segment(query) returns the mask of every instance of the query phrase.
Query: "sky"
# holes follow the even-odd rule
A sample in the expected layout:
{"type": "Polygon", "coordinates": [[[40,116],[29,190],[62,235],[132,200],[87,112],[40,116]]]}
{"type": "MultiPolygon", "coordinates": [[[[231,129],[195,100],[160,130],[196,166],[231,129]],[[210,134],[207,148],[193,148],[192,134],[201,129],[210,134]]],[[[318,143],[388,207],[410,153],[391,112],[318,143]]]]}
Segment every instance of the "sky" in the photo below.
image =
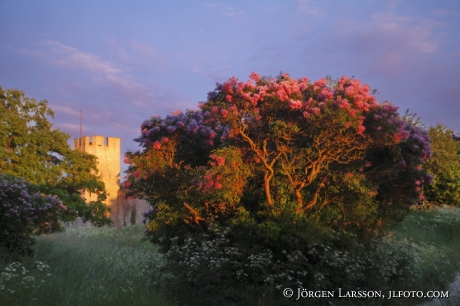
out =
{"type": "Polygon", "coordinates": [[[378,102],[388,101],[399,107],[402,115],[407,109],[416,114],[427,127],[441,123],[460,135],[460,0],[357,0],[339,1],[325,0],[203,1],[199,0],[135,1],[99,0],[59,1],[55,0],[27,1],[0,0],[0,86],[4,89],[19,89],[35,100],[47,100],[55,115],[51,121],[56,128],[68,133],[71,140],[80,136],[80,109],[83,114],[83,136],[102,135],[122,138],[122,153],[140,148],[133,139],[140,135],[140,123],[154,115],[165,116],[176,110],[197,109],[198,102],[206,100],[207,93],[233,76],[246,83],[252,71],[264,76],[277,76],[280,72],[288,73],[294,78],[306,77],[313,81],[328,76],[335,79],[343,76],[354,77],[378,91],[378,102]]]}

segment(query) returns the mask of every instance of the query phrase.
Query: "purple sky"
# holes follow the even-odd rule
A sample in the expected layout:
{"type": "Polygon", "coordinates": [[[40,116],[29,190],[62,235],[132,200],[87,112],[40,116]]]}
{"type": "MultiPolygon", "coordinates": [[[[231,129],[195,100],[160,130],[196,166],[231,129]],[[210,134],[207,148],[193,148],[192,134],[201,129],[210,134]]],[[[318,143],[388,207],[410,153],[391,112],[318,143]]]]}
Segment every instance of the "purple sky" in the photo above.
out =
{"type": "Polygon", "coordinates": [[[400,107],[401,114],[407,109],[421,117],[422,122],[428,126],[443,123],[460,134],[460,35],[460,0],[422,1],[383,0],[355,1],[309,0],[287,1],[167,1],[87,1],[16,1],[0,0],[0,87],[23,90],[28,97],[47,100],[55,113],[54,126],[70,134],[72,139],[79,136],[79,113],[83,108],[83,134],[122,137],[122,152],[138,149],[132,139],[138,136],[140,123],[153,115],[165,115],[176,110],[196,109],[199,101],[205,100],[208,92],[214,89],[216,82],[223,82],[234,76],[246,82],[252,71],[265,75],[277,76],[282,70],[297,78],[305,76],[312,80],[327,76],[354,76],[379,91],[377,98],[380,102],[387,100],[400,107]]]}

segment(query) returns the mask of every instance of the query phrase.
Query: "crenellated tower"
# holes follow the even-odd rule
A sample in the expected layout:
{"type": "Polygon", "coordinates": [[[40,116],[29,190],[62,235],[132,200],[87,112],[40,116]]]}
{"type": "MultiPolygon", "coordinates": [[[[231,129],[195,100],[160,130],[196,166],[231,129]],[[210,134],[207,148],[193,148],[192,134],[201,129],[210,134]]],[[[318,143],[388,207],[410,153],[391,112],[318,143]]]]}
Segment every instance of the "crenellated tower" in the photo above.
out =
{"type": "MultiPolygon", "coordinates": [[[[111,217],[118,224],[117,215],[117,209],[119,188],[120,168],[121,139],[114,137],[93,136],[92,139],[88,136],[84,136],[74,140],[74,149],[94,155],[98,158],[98,172],[101,176],[106,188],[107,194],[106,204],[110,206],[112,210],[111,217]]],[[[96,200],[95,195],[85,195],[86,200],[96,200]]]]}

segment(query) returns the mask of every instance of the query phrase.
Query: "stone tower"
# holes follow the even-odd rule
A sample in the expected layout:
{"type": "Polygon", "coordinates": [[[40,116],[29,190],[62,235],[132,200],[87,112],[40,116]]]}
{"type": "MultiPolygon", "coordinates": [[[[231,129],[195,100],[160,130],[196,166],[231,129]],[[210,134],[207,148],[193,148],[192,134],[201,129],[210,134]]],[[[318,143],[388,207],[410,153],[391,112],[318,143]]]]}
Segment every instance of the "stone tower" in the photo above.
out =
{"type": "MultiPolygon", "coordinates": [[[[85,136],[80,138],[74,139],[74,149],[94,155],[98,158],[98,170],[106,187],[107,195],[106,204],[111,207],[112,211],[110,216],[115,223],[119,223],[117,210],[118,206],[119,181],[120,175],[120,167],[121,139],[114,137],[92,136],[92,142],[89,136],[85,136]]],[[[86,200],[94,200],[96,199],[95,195],[85,195],[86,200]]]]}

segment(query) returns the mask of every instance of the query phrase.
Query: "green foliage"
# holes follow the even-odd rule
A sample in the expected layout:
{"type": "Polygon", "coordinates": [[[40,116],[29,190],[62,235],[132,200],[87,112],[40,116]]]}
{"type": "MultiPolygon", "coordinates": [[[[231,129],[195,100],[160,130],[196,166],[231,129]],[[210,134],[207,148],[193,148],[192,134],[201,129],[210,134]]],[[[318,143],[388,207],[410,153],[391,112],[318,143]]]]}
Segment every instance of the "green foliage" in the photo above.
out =
{"type": "Polygon", "coordinates": [[[424,166],[427,171],[435,176],[432,184],[423,188],[428,201],[435,203],[453,205],[457,206],[460,205],[460,141],[454,140],[452,130],[441,124],[439,124],[434,127],[430,127],[428,132],[432,140],[431,144],[433,148],[433,156],[424,166]]]}
{"type": "Polygon", "coordinates": [[[62,216],[64,222],[73,221],[78,215],[85,221],[90,221],[95,225],[104,225],[112,222],[107,216],[109,209],[103,202],[106,197],[105,189],[102,181],[97,174],[97,158],[87,153],[72,150],[67,143],[70,135],[53,128],[48,118],[54,118],[54,112],[49,108],[46,100],[38,102],[32,98],[26,97],[22,91],[16,90],[3,90],[0,86],[0,173],[9,174],[17,177],[21,177],[38,186],[43,193],[58,196],[68,209],[62,216]],[[85,202],[82,197],[83,192],[90,192],[98,195],[98,199],[89,203],[85,202]]]}

